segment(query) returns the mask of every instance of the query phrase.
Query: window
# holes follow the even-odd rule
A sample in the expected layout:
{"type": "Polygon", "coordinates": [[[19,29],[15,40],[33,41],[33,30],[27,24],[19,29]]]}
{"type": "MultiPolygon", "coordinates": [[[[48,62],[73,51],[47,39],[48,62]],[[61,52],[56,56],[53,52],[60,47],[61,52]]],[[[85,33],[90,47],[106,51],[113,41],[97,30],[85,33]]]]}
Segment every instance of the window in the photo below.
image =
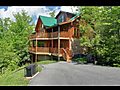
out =
{"type": "Polygon", "coordinates": [[[74,36],[77,36],[77,28],[75,28],[74,31],[74,36]]]}
{"type": "Polygon", "coordinates": [[[61,23],[59,22],[64,22],[64,15],[61,15],[58,22],[61,23]]]}
{"type": "Polygon", "coordinates": [[[42,28],[44,28],[44,25],[42,23],[42,28]]]}
{"type": "Polygon", "coordinates": [[[41,24],[40,31],[44,31],[44,26],[45,25],[41,24]]]}
{"type": "Polygon", "coordinates": [[[62,22],[64,22],[64,15],[61,16],[62,22]]]}
{"type": "Polygon", "coordinates": [[[38,41],[38,45],[36,46],[40,47],[44,47],[44,42],[38,41]]]}
{"type": "Polygon", "coordinates": [[[39,27],[40,31],[42,29],[43,25],[42,23],[39,27]]]}
{"type": "MultiPolygon", "coordinates": [[[[38,41],[37,40],[37,47],[44,47],[44,42],[38,41]]],[[[36,45],[36,41],[33,41],[33,47],[35,47],[36,45]]]]}

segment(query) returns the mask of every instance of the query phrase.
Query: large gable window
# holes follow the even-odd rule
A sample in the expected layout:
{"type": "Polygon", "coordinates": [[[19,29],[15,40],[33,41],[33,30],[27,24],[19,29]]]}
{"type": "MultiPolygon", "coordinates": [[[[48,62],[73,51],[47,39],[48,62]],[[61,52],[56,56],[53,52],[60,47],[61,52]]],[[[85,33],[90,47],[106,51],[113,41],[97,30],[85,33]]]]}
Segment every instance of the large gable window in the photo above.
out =
{"type": "Polygon", "coordinates": [[[64,22],[64,15],[62,15],[61,18],[62,22],[64,22]]]}
{"type": "Polygon", "coordinates": [[[61,23],[59,22],[64,22],[64,15],[61,15],[58,22],[61,23]]]}

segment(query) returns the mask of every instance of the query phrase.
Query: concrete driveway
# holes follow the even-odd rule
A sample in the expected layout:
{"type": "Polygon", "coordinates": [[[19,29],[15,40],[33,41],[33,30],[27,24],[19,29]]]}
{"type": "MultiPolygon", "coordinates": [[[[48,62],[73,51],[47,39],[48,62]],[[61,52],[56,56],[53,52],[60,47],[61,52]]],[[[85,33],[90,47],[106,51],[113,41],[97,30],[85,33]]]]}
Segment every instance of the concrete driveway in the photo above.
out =
{"type": "Polygon", "coordinates": [[[46,65],[45,64],[43,70],[36,76],[32,79],[30,81],[29,86],[42,86],[40,85],[45,86],[51,86],[49,85],[56,86],[56,85],[63,86],[61,85],[66,86],[66,85],[69,86],[69,85],[76,86],[76,85],[83,86],[103,86],[108,85],[113,86],[117,86],[119,85],[120,87],[120,68],[110,67],[100,66],[89,64],[85,64],[87,65],[83,64],[83,65],[81,64],[76,65],[75,63],[57,62],[59,63],[55,63],[46,65]]]}

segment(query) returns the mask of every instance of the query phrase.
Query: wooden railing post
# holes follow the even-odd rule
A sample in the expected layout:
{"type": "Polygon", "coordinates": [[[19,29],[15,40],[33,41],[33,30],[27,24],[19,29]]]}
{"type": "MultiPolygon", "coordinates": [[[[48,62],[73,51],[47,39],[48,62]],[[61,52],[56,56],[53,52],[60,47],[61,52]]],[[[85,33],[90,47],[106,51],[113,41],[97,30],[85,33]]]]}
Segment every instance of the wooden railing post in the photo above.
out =
{"type": "Polygon", "coordinates": [[[53,47],[53,27],[52,29],[52,49],[53,47]]]}
{"type": "MultiPolygon", "coordinates": [[[[36,39],[36,51],[35,49],[36,53],[37,53],[37,37],[36,39]]],[[[35,56],[35,62],[37,62],[37,54],[35,56]]]]}
{"type": "Polygon", "coordinates": [[[60,51],[60,26],[58,26],[58,61],[60,61],[60,55],[59,57],[60,51]]]}

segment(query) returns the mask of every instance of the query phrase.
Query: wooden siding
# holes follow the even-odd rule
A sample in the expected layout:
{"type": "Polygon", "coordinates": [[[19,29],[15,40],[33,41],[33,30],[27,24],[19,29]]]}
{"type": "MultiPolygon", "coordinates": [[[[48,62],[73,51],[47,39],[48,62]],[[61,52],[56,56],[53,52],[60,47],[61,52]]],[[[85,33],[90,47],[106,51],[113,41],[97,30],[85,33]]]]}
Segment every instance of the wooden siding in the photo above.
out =
{"type": "Polygon", "coordinates": [[[40,32],[40,28],[42,27],[42,23],[40,19],[38,17],[38,19],[35,29],[36,32],[40,32]]]}

